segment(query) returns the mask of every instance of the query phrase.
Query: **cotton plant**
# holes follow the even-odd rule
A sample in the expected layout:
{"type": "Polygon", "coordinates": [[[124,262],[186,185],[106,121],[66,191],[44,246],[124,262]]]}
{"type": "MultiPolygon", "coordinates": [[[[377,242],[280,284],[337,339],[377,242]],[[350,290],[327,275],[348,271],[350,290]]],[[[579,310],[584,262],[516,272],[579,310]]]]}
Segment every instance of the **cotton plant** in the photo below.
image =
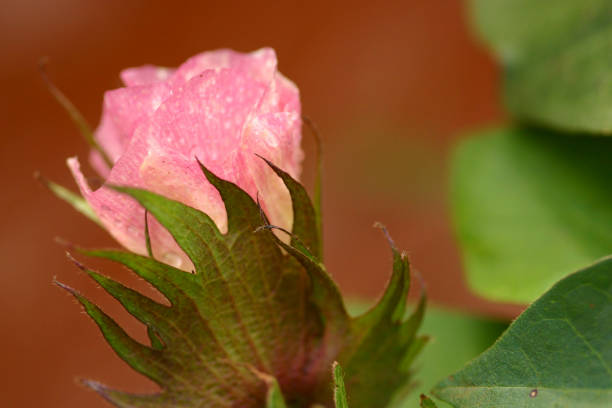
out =
{"type": "Polygon", "coordinates": [[[105,93],[102,118],[93,132],[70,101],[49,81],[50,90],[73,117],[92,147],[88,160],[104,182],[99,188],[91,188],[76,156],[67,160],[81,194],[42,179],[51,190],[110,233],[124,250],[92,250],[69,245],[69,258],[147,328],[148,342],[139,342],[78,290],[56,282],[78,300],[117,355],[136,371],[159,384],[159,392],[143,395],[89,380],[83,382],[115,406],[125,408],[263,407],[268,408],[404,408],[450,406],[457,408],[608,408],[612,406],[612,183],[609,95],[612,66],[608,56],[612,10],[607,0],[534,3],[527,0],[473,0],[472,9],[479,32],[504,66],[505,99],[514,120],[504,128],[488,131],[462,141],[452,160],[451,206],[469,286],[489,300],[531,303],[488,349],[483,346],[468,359],[460,342],[477,340],[479,325],[456,322],[457,315],[443,321],[446,330],[432,336],[420,334],[437,309],[425,309],[425,293],[410,307],[405,303],[410,286],[410,264],[383,226],[379,225],[390,246],[393,264],[385,292],[367,312],[354,316],[323,262],[319,175],[312,200],[299,181],[303,154],[300,146],[303,124],[298,87],[278,71],[275,52],[268,48],[244,54],[230,50],[209,51],[192,57],[176,69],[150,66],[122,70],[123,87],[105,93]],[[86,266],[88,257],[108,259],[123,265],[157,289],[166,302],[149,297],[86,266]],[[448,377],[424,380],[421,373],[436,363],[448,377]],[[413,393],[423,379],[427,387],[413,393]],[[455,366],[457,354],[465,357],[455,366]]]}
{"type": "MultiPolygon", "coordinates": [[[[391,246],[393,268],[387,290],[375,306],[359,317],[350,317],[341,294],[322,262],[321,216],[318,200],[313,203],[299,180],[303,155],[300,145],[302,121],[298,87],[278,71],[275,51],[266,48],[248,54],[227,50],[209,51],[192,57],[175,70],[153,66],[125,69],[121,74],[125,87],[105,92],[102,119],[92,136],[91,165],[105,181],[99,189],[91,189],[76,157],[67,160],[83,197],[78,197],[49,182],[50,187],[107,230],[128,251],[72,249],[71,258],[83,255],[113,260],[125,266],[156,288],[169,303],[163,304],[73,260],[83,270],[148,328],[149,344],[143,344],[128,335],[110,316],[73,288],[57,282],[80,302],[118,356],[134,369],[159,384],[161,392],[142,396],[90,381],[84,382],[117,407],[345,407],[350,399],[352,407],[386,406],[396,395],[412,385],[411,363],[428,338],[417,333],[426,307],[424,295],[412,313],[406,316],[406,298],[410,285],[409,260],[396,247],[385,229],[381,227],[391,246]]],[[[54,93],[67,103],[55,87],[54,93]]]]}

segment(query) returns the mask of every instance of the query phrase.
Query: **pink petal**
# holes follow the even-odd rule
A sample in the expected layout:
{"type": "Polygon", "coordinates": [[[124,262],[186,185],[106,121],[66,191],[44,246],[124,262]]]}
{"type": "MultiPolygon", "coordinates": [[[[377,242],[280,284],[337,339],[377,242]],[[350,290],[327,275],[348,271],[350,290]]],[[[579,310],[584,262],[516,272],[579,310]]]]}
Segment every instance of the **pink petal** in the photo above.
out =
{"type": "Polygon", "coordinates": [[[242,129],[255,107],[266,91],[268,85],[264,82],[256,82],[244,77],[237,69],[209,70],[204,72],[177,91],[163,103],[151,119],[159,133],[150,135],[149,141],[154,141],[160,152],[170,152],[181,153],[187,158],[198,157],[221,177],[232,177],[236,169],[232,169],[232,163],[228,161],[232,154],[241,148],[242,129]]]}
{"type": "Polygon", "coordinates": [[[187,82],[196,76],[207,70],[214,70],[216,73],[225,68],[231,68],[238,71],[243,78],[251,79],[258,82],[267,82],[271,79],[276,67],[276,56],[274,50],[270,48],[262,48],[262,49],[246,54],[227,49],[223,49],[212,51],[207,51],[190,58],[177,69],[169,80],[175,86],[179,86],[187,82]]]}
{"type": "MultiPolygon", "coordinates": [[[[282,182],[255,153],[267,158],[297,179],[302,158],[300,146],[300,130],[301,124],[299,94],[295,85],[276,71],[276,59],[273,49],[263,49],[250,54],[224,50],[203,53],[188,60],[164,81],[154,67],[133,68],[122,72],[122,78],[129,87],[106,92],[102,121],[96,133],[98,140],[115,162],[110,173],[97,154],[92,154],[93,164],[102,175],[108,176],[107,183],[145,188],[204,211],[214,220],[223,232],[227,227],[225,209],[219,194],[206,180],[194,158],[199,158],[208,168],[220,177],[236,183],[254,198],[259,191],[266,212],[272,223],[290,229],[292,217],[290,197],[282,182]]],[[[76,159],[69,159],[69,165],[83,194],[108,230],[123,245],[135,252],[144,253],[144,210],[128,197],[104,187],[92,192],[82,176],[76,159]]],[[[192,265],[168,233],[156,222],[151,222],[151,235],[154,251],[162,259],[172,259],[186,269],[192,265]]]]}
{"type": "Polygon", "coordinates": [[[226,218],[223,204],[217,191],[207,182],[196,161],[196,157],[213,172],[223,178],[237,183],[253,195],[257,194],[254,182],[245,175],[246,168],[240,164],[238,152],[241,148],[241,134],[250,113],[265,91],[265,84],[247,81],[234,68],[218,71],[208,70],[192,80],[183,88],[167,99],[154,115],[142,146],[136,142],[135,150],[146,144],[147,153],[143,158],[139,174],[145,187],[206,212],[217,224],[221,230],[226,230],[226,218]]]}
{"type": "MultiPolygon", "coordinates": [[[[131,138],[138,123],[142,120],[148,119],[160,105],[170,92],[168,85],[164,83],[157,83],[152,85],[134,86],[105,92],[102,118],[100,124],[95,133],[96,140],[114,163],[125,150],[127,145],[131,138]]],[[[94,168],[103,176],[108,176],[108,167],[94,155],[94,168]]]]}
{"type": "Polygon", "coordinates": [[[275,88],[279,95],[278,100],[278,109],[287,112],[300,112],[300,104],[299,91],[296,85],[291,81],[285,77],[279,72],[277,71],[275,81],[275,88]]]}
{"type": "MultiPolygon", "coordinates": [[[[111,115],[104,108],[101,121],[95,132],[95,139],[108,156],[113,163],[118,159],[123,152],[125,142],[128,138],[118,130],[111,115]]],[[[104,160],[99,152],[92,150],[90,154],[90,162],[99,175],[106,179],[110,173],[110,169],[108,165],[104,160]]]]}

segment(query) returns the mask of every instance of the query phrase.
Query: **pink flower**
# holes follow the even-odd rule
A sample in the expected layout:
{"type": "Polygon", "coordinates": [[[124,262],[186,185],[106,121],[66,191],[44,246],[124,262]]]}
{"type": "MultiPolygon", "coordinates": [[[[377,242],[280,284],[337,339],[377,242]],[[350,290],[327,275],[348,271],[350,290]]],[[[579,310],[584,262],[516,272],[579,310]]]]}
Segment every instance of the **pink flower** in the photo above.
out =
{"type": "MultiPolygon", "coordinates": [[[[265,48],[248,54],[225,50],[206,52],[190,58],[176,70],[150,66],[126,69],[120,75],[126,87],[105,92],[102,118],[94,136],[114,163],[110,169],[97,152],[91,154],[91,163],[108,184],[140,187],[179,201],[207,213],[224,233],[227,228],[225,208],[219,194],[203,175],[196,161],[196,157],[209,169],[220,177],[235,183],[255,198],[258,192],[262,205],[272,224],[291,229],[293,215],[289,194],[282,182],[255,153],[267,158],[297,179],[303,154],[300,147],[301,125],[299,94],[297,87],[277,71],[276,55],[272,49],[265,48]]],[[[135,201],[104,186],[92,192],[81,171],[78,160],[70,157],[68,164],[82,193],[105,227],[119,243],[134,252],[145,254],[144,211],[135,201]]],[[[160,260],[187,270],[192,265],[169,234],[154,220],[149,226],[154,256],[160,260]]]]}

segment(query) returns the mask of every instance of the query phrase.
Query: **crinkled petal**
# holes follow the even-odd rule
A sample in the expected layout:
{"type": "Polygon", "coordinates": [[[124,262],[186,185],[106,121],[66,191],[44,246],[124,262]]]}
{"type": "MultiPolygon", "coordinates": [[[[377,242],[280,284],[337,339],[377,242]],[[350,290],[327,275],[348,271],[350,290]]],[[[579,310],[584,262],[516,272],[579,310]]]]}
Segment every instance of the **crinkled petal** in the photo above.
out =
{"type": "Polygon", "coordinates": [[[277,65],[276,55],[273,49],[269,48],[262,48],[262,49],[246,54],[227,49],[223,49],[212,51],[207,51],[190,58],[177,69],[169,80],[174,87],[182,85],[189,81],[193,78],[207,70],[212,70],[216,72],[229,68],[238,72],[241,77],[247,80],[268,83],[272,78],[277,65]]]}
{"type": "MultiPolygon", "coordinates": [[[[205,178],[195,159],[197,157],[214,172],[227,179],[237,180],[243,170],[234,165],[233,158],[238,150],[242,128],[250,112],[265,90],[265,85],[246,80],[235,71],[226,69],[218,73],[210,70],[190,81],[189,85],[178,91],[164,102],[149,120],[142,120],[136,128],[124,154],[118,159],[110,173],[107,183],[114,185],[125,185],[144,188],[180,201],[206,212],[216,221],[221,229],[225,228],[225,210],[218,194],[205,178]],[[228,103],[228,98],[233,98],[234,104],[228,103]]],[[[85,188],[83,193],[112,235],[125,246],[134,251],[143,253],[143,211],[129,198],[103,188],[92,193],[85,188]]],[[[163,239],[162,247],[168,246],[168,239],[163,239]]],[[[158,234],[151,233],[152,238],[158,234]]]]}
{"type": "MultiPolygon", "coordinates": [[[[223,69],[217,72],[213,70],[205,71],[196,77],[166,100],[155,113],[152,119],[153,126],[147,142],[160,154],[170,154],[182,157],[196,165],[194,158],[198,158],[212,171],[222,178],[235,182],[241,179],[245,169],[236,164],[235,159],[239,150],[245,148],[242,144],[242,131],[256,106],[265,93],[268,83],[256,81],[244,75],[245,71],[243,66],[223,69]]],[[[240,185],[254,195],[255,192],[251,185],[240,185]]]]}
{"type": "Polygon", "coordinates": [[[165,83],[157,83],[152,85],[134,86],[112,90],[105,93],[102,119],[99,127],[96,132],[96,140],[114,162],[124,152],[127,144],[131,138],[137,125],[141,120],[150,118],[157,109],[171,92],[169,86],[165,83]]]}
{"type": "Polygon", "coordinates": [[[277,107],[279,111],[300,113],[300,102],[299,91],[296,85],[291,81],[285,77],[278,71],[275,76],[275,89],[278,93],[278,103],[277,107]]]}
{"type": "MultiPolygon", "coordinates": [[[[122,78],[129,87],[106,92],[102,121],[96,135],[100,143],[115,162],[110,173],[98,155],[92,154],[93,164],[102,175],[107,176],[107,184],[140,187],[182,202],[207,213],[223,232],[227,227],[225,209],[219,194],[208,182],[202,173],[196,158],[219,177],[234,182],[254,198],[259,192],[264,208],[273,224],[291,229],[292,215],[290,197],[282,182],[255,154],[261,155],[298,178],[302,156],[300,141],[301,116],[298,90],[295,85],[277,72],[275,51],[265,48],[247,55],[225,50],[203,53],[190,59],[172,73],[147,66],[123,71],[122,78]]],[[[85,197],[108,230],[121,244],[138,253],[145,253],[144,226],[144,210],[130,198],[104,187],[92,192],[80,172],[77,159],[70,159],[69,164],[85,197]]],[[[154,253],[162,259],[188,270],[191,264],[168,233],[156,222],[151,222],[151,235],[154,253]]]]}
{"type": "Polygon", "coordinates": [[[125,135],[131,135],[139,121],[143,119],[150,118],[157,109],[171,93],[170,87],[164,83],[158,83],[149,85],[127,87],[105,92],[104,100],[104,108],[118,130],[125,135]]]}

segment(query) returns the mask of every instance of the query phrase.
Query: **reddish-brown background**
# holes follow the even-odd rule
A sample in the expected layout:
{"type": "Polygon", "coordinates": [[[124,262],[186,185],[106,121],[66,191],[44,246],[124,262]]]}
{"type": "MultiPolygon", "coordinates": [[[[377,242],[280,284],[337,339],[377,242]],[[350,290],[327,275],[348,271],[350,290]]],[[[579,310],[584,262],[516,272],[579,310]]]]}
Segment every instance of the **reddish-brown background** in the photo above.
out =
{"type": "MultiPolygon", "coordinates": [[[[325,212],[326,264],[346,294],[371,298],[380,293],[389,274],[389,253],[381,234],[371,227],[374,221],[384,221],[401,247],[409,251],[415,268],[423,273],[432,301],[484,314],[509,316],[517,313],[518,307],[491,304],[470,295],[462,278],[457,248],[450,228],[447,191],[448,156],[460,132],[504,120],[498,101],[499,72],[491,58],[469,33],[464,3],[452,0],[416,0],[397,2],[354,1],[350,2],[185,2],[42,0],[0,1],[0,28],[2,97],[0,101],[2,188],[1,196],[0,275],[0,402],[5,407],[104,407],[106,403],[73,383],[75,376],[88,376],[124,389],[149,390],[151,385],[124,366],[105,345],[100,335],[71,299],[51,283],[54,276],[88,293],[140,337],[143,331],[65,259],[63,248],[52,241],[57,236],[88,246],[115,245],[106,234],[41,188],[32,177],[35,170],[65,185],[75,187],[63,161],[70,155],[86,156],[87,148],[68,119],[47,93],[36,71],[39,57],[50,56],[50,75],[94,124],[98,121],[103,90],[119,86],[119,69],[149,62],[173,67],[197,52],[224,46],[246,51],[269,45],[277,49],[281,70],[301,87],[304,113],[317,121],[326,143],[325,212]]],[[[138,285],[124,270],[105,265],[105,272],[138,285]]],[[[306,182],[313,163],[306,162],[306,182]]],[[[312,152],[312,143],[306,140],[306,151],[312,152]]]]}

